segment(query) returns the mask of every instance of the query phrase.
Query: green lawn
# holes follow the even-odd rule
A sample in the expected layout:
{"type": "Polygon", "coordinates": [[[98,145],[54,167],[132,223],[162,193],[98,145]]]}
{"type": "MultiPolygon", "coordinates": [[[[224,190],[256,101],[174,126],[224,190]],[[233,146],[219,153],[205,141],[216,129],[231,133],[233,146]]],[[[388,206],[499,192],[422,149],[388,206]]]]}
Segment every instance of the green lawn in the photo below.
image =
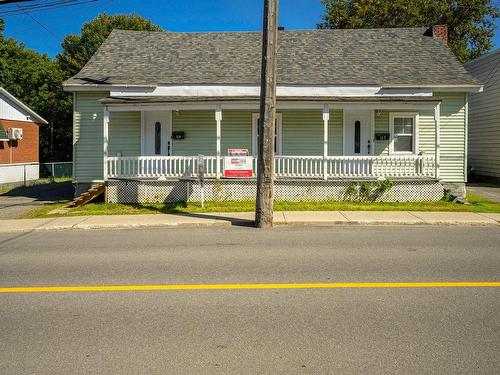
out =
{"type": "MultiPolygon", "coordinates": [[[[254,201],[208,201],[202,209],[200,202],[183,202],[168,204],[132,204],[102,203],[91,203],[79,208],[74,209],[65,214],[49,215],[48,213],[54,209],[63,207],[66,203],[59,203],[40,207],[28,213],[25,217],[32,218],[66,216],[97,215],[153,214],[170,213],[199,213],[222,212],[238,212],[253,211],[255,207],[254,201]]],[[[338,201],[324,201],[320,202],[312,201],[299,202],[283,201],[276,201],[274,205],[275,211],[334,211],[338,210],[347,211],[353,210],[410,211],[461,211],[484,212],[500,212],[500,203],[495,203],[474,195],[468,195],[469,205],[465,205],[442,201],[434,202],[388,203],[365,203],[338,201]]]]}

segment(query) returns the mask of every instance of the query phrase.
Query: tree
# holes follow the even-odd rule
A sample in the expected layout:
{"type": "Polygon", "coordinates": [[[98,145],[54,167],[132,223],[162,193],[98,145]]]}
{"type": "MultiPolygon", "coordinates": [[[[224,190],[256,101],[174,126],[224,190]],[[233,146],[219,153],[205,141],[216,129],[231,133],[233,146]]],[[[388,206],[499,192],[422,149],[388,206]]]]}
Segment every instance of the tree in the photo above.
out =
{"type": "Polygon", "coordinates": [[[156,31],[161,29],[144,18],[133,15],[120,15],[110,16],[104,13],[83,25],[81,29],[81,35],[67,35],[62,44],[63,51],[58,55],[56,61],[52,60],[48,55],[39,53],[12,39],[3,37],[4,23],[0,18],[0,85],[24,102],[48,121],[49,125],[40,127],[40,161],[60,161],[71,160],[72,150],[72,96],[62,90],[62,84],[64,80],[77,73],[94,53],[113,29],[148,30],[156,31]]]}
{"type": "Polygon", "coordinates": [[[494,19],[500,16],[500,10],[489,0],[336,0],[322,0],[325,7],[322,23],[318,24],[318,28],[358,28],[397,27],[413,27],[430,26],[438,24],[448,24],[449,46],[460,61],[464,63],[478,57],[493,47],[492,39],[495,27],[494,19]]]}
{"type": "Polygon", "coordinates": [[[133,14],[128,15],[124,14],[110,15],[103,13],[82,26],[80,35],[70,34],[65,37],[62,43],[62,47],[63,51],[57,55],[57,59],[62,69],[68,77],[72,76],[78,73],[106,39],[113,29],[148,31],[163,31],[160,27],[154,24],[149,20],[133,14]]]}
{"type": "Polygon", "coordinates": [[[72,146],[71,130],[72,118],[71,112],[72,110],[71,97],[61,89],[64,76],[57,63],[49,58],[46,54],[41,54],[10,38],[2,37],[3,22],[0,22],[0,85],[46,119],[50,123],[40,127],[40,157],[41,161],[54,160],[58,161],[71,160],[72,146]]]}

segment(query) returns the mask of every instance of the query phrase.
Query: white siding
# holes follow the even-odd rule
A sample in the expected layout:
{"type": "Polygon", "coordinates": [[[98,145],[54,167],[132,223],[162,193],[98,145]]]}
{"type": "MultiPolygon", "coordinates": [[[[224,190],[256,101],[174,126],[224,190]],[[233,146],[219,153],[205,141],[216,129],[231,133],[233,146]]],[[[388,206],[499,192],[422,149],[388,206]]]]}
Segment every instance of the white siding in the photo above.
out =
{"type": "Polygon", "coordinates": [[[0,93],[0,119],[19,121],[29,121],[30,119],[28,115],[24,110],[20,108],[14,103],[9,99],[5,97],[0,93]]]}
{"type": "Polygon", "coordinates": [[[466,69],[484,84],[484,90],[482,93],[472,94],[469,97],[469,138],[468,161],[469,167],[474,168],[475,174],[500,178],[500,48],[465,65],[466,69]]]}

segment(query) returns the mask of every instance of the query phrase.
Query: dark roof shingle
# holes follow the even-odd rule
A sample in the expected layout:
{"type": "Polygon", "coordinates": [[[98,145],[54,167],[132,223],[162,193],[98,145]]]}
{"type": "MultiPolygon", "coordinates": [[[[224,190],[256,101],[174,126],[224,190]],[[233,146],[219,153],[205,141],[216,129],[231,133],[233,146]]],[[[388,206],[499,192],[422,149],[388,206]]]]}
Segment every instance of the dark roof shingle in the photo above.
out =
{"type": "MultiPolygon", "coordinates": [[[[425,35],[426,28],[400,28],[396,29],[347,29],[323,30],[280,31],[278,37],[278,84],[330,85],[363,85],[400,86],[477,85],[481,84],[467,72],[440,38],[425,35]]],[[[151,32],[115,30],[77,76],[69,79],[65,84],[103,84],[153,86],[164,84],[260,84],[261,32],[221,32],[199,33],[151,32]]]]}

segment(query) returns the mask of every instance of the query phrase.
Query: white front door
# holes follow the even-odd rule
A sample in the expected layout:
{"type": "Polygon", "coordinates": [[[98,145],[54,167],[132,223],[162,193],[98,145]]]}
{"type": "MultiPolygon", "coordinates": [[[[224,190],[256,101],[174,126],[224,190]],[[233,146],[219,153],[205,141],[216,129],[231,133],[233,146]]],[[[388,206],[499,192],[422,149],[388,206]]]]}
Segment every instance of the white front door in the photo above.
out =
{"type": "Polygon", "coordinates": [[[157,155],[170,156],[172,152],[171,147],[171,111],[145,111],[143,116],[142,147],[143,155],[148,156],[157,155]]]}
{"type": "Polygon", "coordinates": [[[344,155],[351,156],[360,155],[358,156],[373,155],[373,151],[372,110],[345,110],[344,119],[344,155]]]}

